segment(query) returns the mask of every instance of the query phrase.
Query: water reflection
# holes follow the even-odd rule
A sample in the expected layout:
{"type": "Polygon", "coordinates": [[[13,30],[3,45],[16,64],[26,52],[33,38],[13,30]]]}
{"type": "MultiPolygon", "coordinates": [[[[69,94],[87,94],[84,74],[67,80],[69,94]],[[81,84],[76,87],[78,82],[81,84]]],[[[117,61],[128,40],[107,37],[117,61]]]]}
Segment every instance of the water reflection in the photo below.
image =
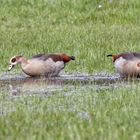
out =
{"type": "Polygon", "coordinates": [[[10,86],[9,87],[9,92],[13,95],[17,95],[21,93],[42,93],[40,94],[44,93],[43,94],[45,93],[61,90],[63,89],[62,86],[61,82],[56,81],[52,81],[43,79],[31,79],[33,78],[24,80],[16,81],[10,81],[2,85],[6,87],[10,86]]]}

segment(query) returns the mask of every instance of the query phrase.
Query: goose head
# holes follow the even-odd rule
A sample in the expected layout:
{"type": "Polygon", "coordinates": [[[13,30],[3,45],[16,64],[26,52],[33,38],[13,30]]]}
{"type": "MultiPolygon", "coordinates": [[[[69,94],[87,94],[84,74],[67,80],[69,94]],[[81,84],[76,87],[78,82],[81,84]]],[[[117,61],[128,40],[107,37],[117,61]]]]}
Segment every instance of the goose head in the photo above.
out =
{"type": "Polygon", "coordinates": [[[8,71],[9,71],[17,64],[21,63],[23,58],[23,56],[21,55],[18,55],[14,56],[10,59],[8,71]]]}

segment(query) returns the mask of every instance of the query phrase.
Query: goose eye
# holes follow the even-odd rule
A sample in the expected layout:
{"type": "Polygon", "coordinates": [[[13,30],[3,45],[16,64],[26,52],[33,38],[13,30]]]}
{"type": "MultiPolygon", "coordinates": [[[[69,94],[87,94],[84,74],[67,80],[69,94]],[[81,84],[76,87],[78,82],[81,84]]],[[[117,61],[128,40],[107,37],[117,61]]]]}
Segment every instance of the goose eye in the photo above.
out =
{"type": "Polygon", "coordinates": [[[10,61],[13,63],[16,62],[16,58],[14,58],[10,61]]]}

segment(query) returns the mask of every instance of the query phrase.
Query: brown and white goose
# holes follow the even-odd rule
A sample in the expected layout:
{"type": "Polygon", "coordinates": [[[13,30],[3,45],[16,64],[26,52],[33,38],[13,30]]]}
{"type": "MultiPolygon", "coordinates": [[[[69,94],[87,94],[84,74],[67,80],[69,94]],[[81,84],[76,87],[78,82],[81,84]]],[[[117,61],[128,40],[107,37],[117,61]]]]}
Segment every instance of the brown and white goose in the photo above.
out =
{"type": "Polygon", "coordinates": [[[71,60],[75,60],[75,58],[74,56],[70,56],[62,53],[63,54],[46,54],[48,55],[42,54],[38,54],[34,56],[30,59],[28,59],[21,55],[17,55],[11,58],[10,61],[10,65],[8,70],[10,71],[16,64],[21,64],[21,67],[24,73],[30,76],[45,76],[47,77],[58,76],[58,75],[62,69],[64,69],[66,63],[67,63],[71,60]]]}
{"type": "Polygon", "coordinates": [[[120,75],[122,77],[132,77],[136,76],[134,77],[140,76],[140,53],[134,52],[125,52],[127,53],[123,53],[112,55],[107,55],[108,57],[111,56],[113,60],[114,64],[115,67],[117,71],[120,75]]]}

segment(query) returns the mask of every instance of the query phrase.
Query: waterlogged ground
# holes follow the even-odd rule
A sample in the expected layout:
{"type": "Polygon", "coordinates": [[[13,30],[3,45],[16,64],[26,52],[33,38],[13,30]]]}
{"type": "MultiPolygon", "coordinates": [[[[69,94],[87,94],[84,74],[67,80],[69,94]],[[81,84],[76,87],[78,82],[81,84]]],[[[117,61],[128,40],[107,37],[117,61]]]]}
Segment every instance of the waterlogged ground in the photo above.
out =
{"type": "Polygon", "coordinates": [[[77,86],[80,88],[94,87],[95,88],[98,90],[114,88],[120,87],[126,87],[130,85],[135,82],[139,81],[140,80],[136,78],[130,79],[126,79],[120,78],[118,74],[110,74],[106,72],[103,72],[96,74],[77,73],[73,74],[61,74],[60,76],[56,77],[44,78],[46,77],[37,77],[39,78],[30,77],[26,75],[19,73],[11,73],[7,72],[5,73],[1,73],[0,81],[1,91],[2,92],[4,92],[15,95],[24,94],[24,93],[27,94],[51,94],[55,91],[62,91],[66,89],[68,89],[71,91],[75,91],[77,86]]]}
{"type": "Polygon", "coordinates": [[[140,82],[138,78],[132,78],[128,79],[120,78],[121,77],[117,74],[110,74],[106,72],[104,72],[93,74],[80,73],[68,74],[61,74],[60,76],[56,77],[44,78],[46,77],[30,77],[22,73],[5,72],[0,74],[1,75],[0,80],[1,92],[5,92],[9,94],[15,95],[26,94],[41,94],[39,95],[48,94],[52,95],[54,91],[62,91],[62,92],[67,89],[69,89],[71,93],[72,92],[77,90],[77,86],[79,91],[79,89],[82,89],[92,87],[93,87],[97,90],[110,89],[115,89],[115,88],[131,86],[132,83],[140,82]]]}
{"type": "Polygon", "coordinates": [[[122,79],[116,74],[109,74],[105,72],[100,73],[96,74],[85,74],[80,73],[70,74],[63,74],[59,77],[51,78],[32,78],[20,73],[9,73],[1,73],[0,84],[1,88],[0,97],[0,127],[1,131],[0,133],[1,139],[19,139],[23,140],[25,139],[29,140],[34,139],[71,139],[69,140],[76,139],[87,139],[92,140],[94,135],[94,139],[105,139],[109,140],[116,139],[139,139],[140,135],[139,131],[140,129],[139,122],[140,124],[139,113],[139,90],[139,79],[122,79]]]}
{"type": "MultiPolygon", "coordinates": [[[[38,95],[44,97],[52,96],[53,94],[57,92],[61,92],[66,96],[72,96],[72,94],[79,93],[86,90],[93,88],[93,89],[98,91],[99,90],[111,88],[115,88],[121,85],[119,84],[120,79],[118,75],[117,74],[111,75],[107,73],[104,72],[99,74],[93,74],[95,75],[81,73],[69,74],[64,74],[58,77],[46,78],[43,77],[39,78],[35,78],[29,77],[23,74],[19,73],[5,72],[7,73],[1,73],[0,83],[1,91],[0,93],[8,94],[9,95],[6,100],[15,100],[22,98],[22,96],[27,95],[31,96],[38,95]]],[[[1,110],[0,114],[3,115],[7,113],[15,110],[14,108],[12,109],[5,108],[1,102],[1,110]]],[[[87,112],[83,113],[84,117],[88,117],[87,112]]],[[[57,109],[58,107],[54,108],[57,109]]],[[[72,107],[70,110],[72,109],[73,111],[72,107]]]]}
{"type": "Polygon", "coordinates": [[[75,90],[75,86],[79,85],[80,86],[84,88],[85,86],[85,88],[88,86],[94,86],[98,89],[109,88],[114,88],[120,85],[120,80],[119,75],[116,74],[112,75],[105,72],[104,72],[97,74],[92,75],[92,74],[79,73],[71,74],[65,74],[58,76],[60,77],[45,78],[43,77],[39,78],[35,78],[29,77],[23,74],[17,73],[11,73],[5,72],[7,73],[1,73],[0,84],[1,88],[1,92],[2,91],[14,94],[27,93],[32,94],[30,93],[46,94],[50,93],[54,91],[63,90],[66,88],[68,88],[72,90],[75,90]]]}

